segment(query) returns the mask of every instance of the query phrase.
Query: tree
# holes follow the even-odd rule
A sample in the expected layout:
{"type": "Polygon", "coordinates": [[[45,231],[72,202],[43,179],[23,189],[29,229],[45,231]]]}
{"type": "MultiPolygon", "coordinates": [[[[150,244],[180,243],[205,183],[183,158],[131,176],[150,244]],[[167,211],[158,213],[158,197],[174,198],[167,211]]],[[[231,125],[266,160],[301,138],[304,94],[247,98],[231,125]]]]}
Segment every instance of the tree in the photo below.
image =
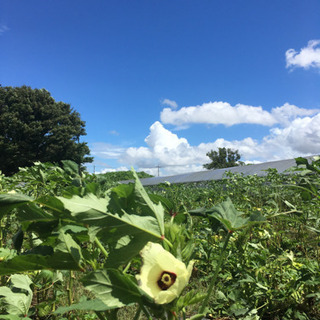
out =
{"type": "Polygon", "coordinates": [[[211,160],[211,163],[205,164],[203,166],[204,168],[209,169],[213,169],[226,168],[236,166],[237,166],[242,163],[237,161],[239,161],[241,157],[238,152],[238,150],[233,150],[229,148],[228,149],[224,148],[219,148],[218,152],[212,150],[206,154],[211,160]]]}
{"type": "Polygon", "coordinates": [[[86,162],[92,162],[94,158],[86,156],[90,154],[90,150],[85,142],[80,142],[80,137],[86,135],[85,126],[85,122],[80,119],[79,113],[73,110],[70,105],[62,102],[57,102],[52,98],[50,93],[44,89],[33,89],[27,86],[20,87],[0,87],[0,170],[7,175],[11,175],[18,171],[20,167],[32,166],[35,161],[60,163],[61,160],[71,160],[80,165],[86,162]]]}

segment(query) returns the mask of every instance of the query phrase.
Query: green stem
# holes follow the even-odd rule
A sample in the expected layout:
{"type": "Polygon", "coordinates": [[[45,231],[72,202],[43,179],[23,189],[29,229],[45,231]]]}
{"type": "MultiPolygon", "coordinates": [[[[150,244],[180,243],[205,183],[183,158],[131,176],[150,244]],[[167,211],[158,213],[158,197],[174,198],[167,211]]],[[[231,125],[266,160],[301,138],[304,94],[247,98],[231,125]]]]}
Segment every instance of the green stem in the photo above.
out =
{"type": "Polygon", "coordinates": [[[140,306],[142,310],[145,314],[146,315],[148,320],[152,320],[152,317],[150,313],[147,309],[142,303],[140,306]]]}
{"type": "MultiPolygon", "coordinates": [[[[0,248],[2,248],[4,244],[3,241],[3,231],[2,220],[0,220],[0,248]]],[[[5,278],[6,277],[2,276],[0,278],[0,286],[4,285],[5,283],[5,278]]]]}
{"type": "Polygon", "coordinates": [[[2,224],[2,220],[0,220],[0,247],[3,247],[3,233],[2,224]]]}
{"type": "Polygon", "coordinates": [[[100,320],[105,320],[105,318],[102,314],[101,312],[97,311],[95,311],[95,312],[97,316],[100,320]]]}
{"type": "Polygon", "coordinates": [[[113,310],[105,311],[106,319],[109,320],[117,320],[118,318],[118,314],[117,316],[118,310],[119,309],[111,309],[113,310]]]}
{"type": "Polygon", "coordinates": [[[140,316],[142,310],[141,306],[139,306],[133,319],[133,320],[137,320],[141,317],[140,316]]]}
{"type": "Polygon", "coordinates": [[[186,320],[186,314],[184,310],[183,311],[183,315],[182,313],[183,319],[184,320],[186,320]]]}
{"type": "Polygon", "coordinates": [[[68,298],[69,306],[72,305],[73,301],[72,292],[73,292],[72,287],[73,289],[73,271],[70,271],[70,277],[68,287],[68,298]]]}
{"type": "Polygon", "coordinates": [[[205,319],[206,315],[205,313],[201,314],[198,314],[194,315],[189,319],[192,320],[200,320],[205,319]]]}
{"type": "Polygon", "coordinates": [[[199,310],[199,314],[205,313],[204,312],[204,311],[208,303],[210,297],[213,291],[220,269],[224,261],[224,257],[227,246],[227,245],[232,234],[231,232],[228,232],[223,247],[221,251],[220,258],[217,265],[215,272],[211,280],[206,297],[205,298],[200,309],[199,310]]]}
{"type": "Polygon", "coordinates": [[[94,240],[96,244],[99,248],[106,258],[107,258],[109,254],[108,253],[101,243],[98,238],[95,238],[94,240]]]}
{"type": "Polygon", "coordinates": [[[171,242],[167,239],[164,237],[163,236],[163,240],[168,244],[170,248],[173,248],[173,246],[171,242]]]}
{"type": "Polygon", "coordinates": [[[122,272],[124,274],[128,271],[131,265],[131,261],[129,261],[129,262],[122,272]]]}

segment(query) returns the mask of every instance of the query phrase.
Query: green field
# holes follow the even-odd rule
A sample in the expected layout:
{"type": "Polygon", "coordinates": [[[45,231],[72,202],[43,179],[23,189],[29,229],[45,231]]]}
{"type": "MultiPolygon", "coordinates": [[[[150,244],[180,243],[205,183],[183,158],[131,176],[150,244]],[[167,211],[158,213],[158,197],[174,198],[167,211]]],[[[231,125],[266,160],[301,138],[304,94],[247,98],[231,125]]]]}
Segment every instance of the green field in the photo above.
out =
{"type": "MultiPolygon", "coordinates": [[[[46,163],[36,163],[32,168],[24,168],[10,178],[0,174],[0,319],[150,319],[208,319],[277,320],[284,319],[315,320],[320,318],[320,162],[317,157],[311,164],[299,157],[295,169],[282,176],[271,168],[265,177],[226,174],[225,179],[205,183],[173,185],[165,184],[144,188],[135,173],[128,172],[97,175],[80,172],[74,163],[66,160],[61,167],[46,163]],[[119,184],[118,181],[134,178],[135,184],[119,184]]],[[[145,173],[140,173],[140,178],[147,177],[145,173]]]]}

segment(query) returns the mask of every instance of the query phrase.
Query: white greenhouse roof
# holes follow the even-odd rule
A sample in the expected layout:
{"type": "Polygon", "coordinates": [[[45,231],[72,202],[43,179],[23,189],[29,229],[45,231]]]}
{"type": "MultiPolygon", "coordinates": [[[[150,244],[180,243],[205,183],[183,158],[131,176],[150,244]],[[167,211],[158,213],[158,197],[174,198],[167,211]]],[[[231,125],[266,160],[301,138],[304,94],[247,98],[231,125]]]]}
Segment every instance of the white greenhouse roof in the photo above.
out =
{"type": "MultiPolygon", "coordinates": [[[[147,186],[156,185],[162,183],[168,182],[172,184],[183,183],[189,183],[207,181],[214,180],[218,180],[222,179],[225,172],[237,173],[242,174],[245,176],[250,175],[254,175],[263,176],[267,175],[266,170],[270,168],[278,169],[277,170],[278,173],[282,173],[291,167],[296,166],[296,162],[295,159],[289,159],[285,160],[282,160],[262,163],[249,165],[239,166],[227,168],[219,169],[208,170],[196,172],[186,173],[177,175],[156,177],[146,178],[140,179],[143,186],[147,186]]],[[[132,181],[123,181],[122,183],[134,182],[132,181]]],[[[304,158],[312,159],[312,156],[304,158]]]]}

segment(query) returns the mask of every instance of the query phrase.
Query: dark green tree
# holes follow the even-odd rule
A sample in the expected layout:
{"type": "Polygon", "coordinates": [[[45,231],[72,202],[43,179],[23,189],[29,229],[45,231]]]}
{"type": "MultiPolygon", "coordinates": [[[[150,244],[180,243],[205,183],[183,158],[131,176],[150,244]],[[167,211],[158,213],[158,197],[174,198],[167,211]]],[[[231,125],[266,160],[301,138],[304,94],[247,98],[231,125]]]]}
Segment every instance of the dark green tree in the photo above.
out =
{"type": "Polygon", "coordinates": [[[204,164],[203,167],[207,169],[215,169],[233,167],[241,164],[243,163],[239,161],[241,157],[237,150],[233,150],[229,148],[227,150],[224,146],[224,148],[219,148],[218,152],[212,150],[206,154],[209,158],[210,158],[211,162],[207,164],[204,164]]]}
{"type": "Polygon", "coordinates": [[[84,162],[92,162],[94,158],[87,156],[91,153],[85,142],[80,142],[80,137],[86,135],[85,126],[85,122],[80,119],[79,113],[73,110],[70,105],[62,102],[57,102],[52,98],[50,93],[44,89],[33,89],[27,86],[20,87],[0,87],[0,170],[7,175],[11,175],[18,171],[18,167],[25,167],[32,166],[35,161],[60,163],[61,160],[72,160],[81,166],[84,162]]]}

